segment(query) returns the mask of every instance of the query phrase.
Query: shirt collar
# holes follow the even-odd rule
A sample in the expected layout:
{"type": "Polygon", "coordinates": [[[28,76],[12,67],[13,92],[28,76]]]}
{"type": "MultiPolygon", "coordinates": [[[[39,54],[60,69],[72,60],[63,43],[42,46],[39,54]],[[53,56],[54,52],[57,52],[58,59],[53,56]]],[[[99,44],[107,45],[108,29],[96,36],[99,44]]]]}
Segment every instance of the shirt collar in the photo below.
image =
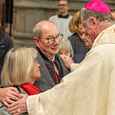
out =
{"type": "Polygon", "coordinates": [[[70,16],[68,14],[64,16],[63,17],[60,13],[58,16],[58,18],[68,18],[70,16]]]}
{"type": "Polygon", "coordinates": [[[50,61],[53,61],[55,60],[55,55],[52,60],[51,60],[48,58],[50,61]]]}

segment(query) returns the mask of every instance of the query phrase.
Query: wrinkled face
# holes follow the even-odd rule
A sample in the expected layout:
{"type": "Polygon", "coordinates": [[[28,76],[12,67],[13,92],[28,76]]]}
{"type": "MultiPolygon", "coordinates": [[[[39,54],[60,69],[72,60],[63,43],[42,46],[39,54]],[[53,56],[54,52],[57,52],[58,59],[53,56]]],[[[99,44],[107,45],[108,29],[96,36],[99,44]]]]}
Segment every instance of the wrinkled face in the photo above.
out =
{"type": "Polygon", "coordinates": [[[81,36],[83,34],[85,30],[81,23],[78,23],[78,32],[81,36]]]}
{"type": "Polygon", "coordinates": [[[35,64],[33,74],[31,77],[31,80],[35,81],[35,80],[39,78],[41,74],[40,73],[40,68],[39,70],[40,64],[36,61],[38,60],[35,60],[35,64]]]}
{"type": "Polygon", "coordinates": [[[48,26],[44,25],[42,28],[43,34],[42,38],[38,39],[38,45],[37,45],[40,50],[47,58],[51,59],[57,54],[58,54],[60,43],[60,41],[59,43],[57,39],[55,39],[54,43],[50,44],[49,44],[47,39],[49,38],[58,36],[59,34],[58,28],[53,24],[51,24],[48,26]]]}
{"type": "Polygon", "coordinates": [[[65,13],[67,13],[69,9],[69,7],[67,1],[59,1],[59,4],[58,5],[60,14],[65,13]]]}
{"type": "Polygon", "coordinates": [[[82,18],[81,21],[84,28],[85,29],[84,34],[86,37],[88,35],[92,40],[93,43],[96,37],[95,33],[96,31],[94,27],[91,23],[87,22],[87,24],[83,22],[82,18]]]}
{"type": "Polygon", "coordinates": [[[67,45],[64,45],[64,46],[59,53],[61,55],[66,55],[70,57],[71,55],[70,50],[69,52],[66,46],[67,45]]]}
{"type": "Polygon", "coordinates": [[[89,47],[90,48],[91,48],[93,44],[91,39],[88,35],[86,36],[83,34],[81,37],[82,40],[84,41],[85,45],[89,47]]]}

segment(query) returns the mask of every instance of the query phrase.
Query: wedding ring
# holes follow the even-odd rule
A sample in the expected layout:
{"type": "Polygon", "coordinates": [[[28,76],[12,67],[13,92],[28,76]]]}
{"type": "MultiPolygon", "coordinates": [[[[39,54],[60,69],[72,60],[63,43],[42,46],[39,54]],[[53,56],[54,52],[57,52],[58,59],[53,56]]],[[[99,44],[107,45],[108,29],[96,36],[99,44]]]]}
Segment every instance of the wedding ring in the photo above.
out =
{"type": "Polygon", "coordinates": [[[6,102],[8,99],[9,98],[6,98],[6,102]]]}
{"type": "Polygon", "coordinates": [[[22,110],[18,109],[18,113],[22,112],[20,111],[22,110]]]}

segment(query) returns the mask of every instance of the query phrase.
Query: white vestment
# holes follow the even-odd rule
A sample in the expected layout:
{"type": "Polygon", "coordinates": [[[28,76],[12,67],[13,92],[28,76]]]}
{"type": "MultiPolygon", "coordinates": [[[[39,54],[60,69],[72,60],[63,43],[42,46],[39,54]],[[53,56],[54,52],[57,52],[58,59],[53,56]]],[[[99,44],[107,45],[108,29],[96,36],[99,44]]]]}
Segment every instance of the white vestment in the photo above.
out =
{"type": "Polygon", "coordinates": [[[70,14],[68,18],[59,18],[58,15],[55,15],[51,17],[50,16],[49,21],[53,22],[56,26],[57,26],[60,33],[64,35],[62,36],[67,39],[67,38],[71,36],[72,34],[69,29],[69,23],[72,18],[72,17],[70,14]]]}
{"type": "Polygon", "coordinates": [[[100,33],[96,39],[95,40],[93,46],[86,56],[84,60],[78,65],[72,64],[70,69],[74,70],[74,71],[67,75],[62,79],[62,82],[51,89],[43,93],[37,94],[39,95],[30,96],[28,97],[27,102],[28,109],[29,115],[115,115],[115,30],[115,25],[114,25],[100,33]]]}

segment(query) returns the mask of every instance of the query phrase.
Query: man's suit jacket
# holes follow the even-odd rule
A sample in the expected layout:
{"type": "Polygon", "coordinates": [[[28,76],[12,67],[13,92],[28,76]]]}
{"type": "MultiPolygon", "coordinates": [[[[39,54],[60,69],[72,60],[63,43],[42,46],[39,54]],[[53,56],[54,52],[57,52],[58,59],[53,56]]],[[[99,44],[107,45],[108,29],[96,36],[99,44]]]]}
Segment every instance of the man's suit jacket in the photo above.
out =
{"type": "MultiPolygon", "coordinates": [[[[40,64],[40,68],[39,66],[41,74],[40,78],[38,78],[35,82],[36,86],[40,89],[40,92],[43,92],[49,89],[50,89],[56,85],[53,79],[52,78],[52,77],[43,59],[41,54],[39,52],[38,48],[36,48],[38,52],[37,58],[35,59],[37,59],[39,64],[40,64]]],[[[57,53],[57,57],[60,63],[63,76],[63,77],[69,73],[69,71],[65,66],[63,62],[57,53]]],[[[60,76],[59,75],[59,80],[61,80],[60,76]]],[[[52,75],[53,73],[55,71],[52,71],[52,75]]],[[[50,64],[49,66],[51,66],[50,64]]]]}

